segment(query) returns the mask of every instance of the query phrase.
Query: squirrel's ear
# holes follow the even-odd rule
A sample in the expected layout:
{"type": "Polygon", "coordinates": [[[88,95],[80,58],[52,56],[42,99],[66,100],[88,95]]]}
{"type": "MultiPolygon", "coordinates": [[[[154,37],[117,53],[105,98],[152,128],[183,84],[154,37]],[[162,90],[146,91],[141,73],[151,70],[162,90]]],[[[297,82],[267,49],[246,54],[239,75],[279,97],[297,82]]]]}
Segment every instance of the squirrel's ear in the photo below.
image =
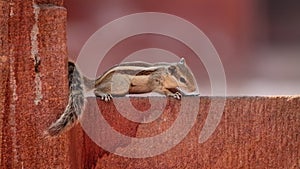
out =
{"type": "Polygon", "coordinates": [[[185,64],[185,59],[183,58],[181,58],[179,62],[179,64],[185,64]]]}
{"type": "Polygon", "coordinates": [[[170,74],[174,74],[176,70],[176,67],[173,65],[172,65],[168,67],[168,71],[170,74]]]}

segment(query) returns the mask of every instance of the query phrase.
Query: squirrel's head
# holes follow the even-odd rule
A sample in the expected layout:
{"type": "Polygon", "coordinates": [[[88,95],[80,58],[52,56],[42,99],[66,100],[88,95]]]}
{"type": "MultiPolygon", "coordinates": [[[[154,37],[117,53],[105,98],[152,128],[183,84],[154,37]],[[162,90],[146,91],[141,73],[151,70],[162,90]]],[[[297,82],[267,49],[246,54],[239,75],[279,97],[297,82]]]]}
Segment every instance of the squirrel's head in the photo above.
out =
{"type": "Polygon", "coordinates": [[[196,86],[197,86],[193,73],[187,65],[184,58],[181,58],[180,61],[169,67],[168,70],[171,75],[176,78],[177,83],[179,88],[180,88],[186,92],[195,92],[197,88],[196,86]]]}

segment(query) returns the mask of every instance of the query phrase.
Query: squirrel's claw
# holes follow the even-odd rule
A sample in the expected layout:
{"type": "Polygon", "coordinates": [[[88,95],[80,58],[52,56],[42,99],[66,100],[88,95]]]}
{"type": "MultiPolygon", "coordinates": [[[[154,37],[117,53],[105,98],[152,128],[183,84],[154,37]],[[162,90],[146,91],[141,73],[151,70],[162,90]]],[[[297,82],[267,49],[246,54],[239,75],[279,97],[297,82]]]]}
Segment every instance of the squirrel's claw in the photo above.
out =
{"type": "Polygon", "coordinates": [[[112,95],[109,93],[104,93],[100,91],[96,91],[98,90],[94,91],[95,96],[98,97],[102,100],[106,102],[110,101],[111,99],[112,101],[112,95]]]}
{"type": "Polygon", "coordinates": [[[106,102],[110,101],[111,99],[112,101],[112,95],[110,94],[101,94],[103,95],[99,96],[101,100],[105,101],[106,102]]]}
{"type": "Polygon", "coordinates": [[[180,92],[175,92],[177,93],[170,94],[167,96],[172,97],[179,100],[181,99],[182,95],[180,92]]]}

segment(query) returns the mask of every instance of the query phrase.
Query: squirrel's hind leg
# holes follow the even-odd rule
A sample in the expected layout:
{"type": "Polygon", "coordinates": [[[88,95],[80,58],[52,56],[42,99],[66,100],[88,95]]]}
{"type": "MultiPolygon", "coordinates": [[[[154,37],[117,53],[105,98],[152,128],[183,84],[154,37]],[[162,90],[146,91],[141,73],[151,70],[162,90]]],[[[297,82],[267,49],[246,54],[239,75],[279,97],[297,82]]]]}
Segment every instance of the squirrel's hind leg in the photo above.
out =
{"type": "Polygon", "coordinates": [[[102,100],[106,102],[110,101],[111,99],[112,101],[112,95],[109,93],[105,93],[100,90],[95,90],[94,92],[95,96],[100,98],[102,100]]]}
{"type": "Polygon", "coordinates": [[[124,96],[129,93],[130,87],[130,80],[128,76],[121,74],[116,74],[118,73],[114,74],[110,80],[106,82],[104,82],[98,86],[96,88],[94,91],[95,96],[100,98],[101,100],[108,101],[112,100],[113,96],[124,96]]]}

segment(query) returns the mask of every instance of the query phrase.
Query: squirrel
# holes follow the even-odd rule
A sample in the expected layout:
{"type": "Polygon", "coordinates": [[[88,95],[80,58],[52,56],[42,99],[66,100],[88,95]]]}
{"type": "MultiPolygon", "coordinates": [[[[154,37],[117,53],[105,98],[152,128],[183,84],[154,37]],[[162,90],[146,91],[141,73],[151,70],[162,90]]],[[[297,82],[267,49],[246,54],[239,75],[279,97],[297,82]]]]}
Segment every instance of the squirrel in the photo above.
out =
{"type": "Polygon", "coordinates": [[[56,136],[72,127],[77,122],[84,110],[86,99],[86,94],[92,92],[97,97],[106,102],[110,101],[115,96],[124,96],[128,94],[138,94],[154,92],[162,94],[180,100],[182,96],[197,90],[197,85],[193,73],[187,65],[184,58],[181,58],[178,63],[166,63],[162,62],[156,63],[150,63],[135,61],[137,62],[127,62],[121,63],[112,67],[105,72],[100,77],[95,80],[88,79],[82,75],[74,63],[69,60],[68,65],[69,93],[69,100],[64,112],[57,121],[52,124],[47,130],[45,134],[48,136],[56,136]]]}

